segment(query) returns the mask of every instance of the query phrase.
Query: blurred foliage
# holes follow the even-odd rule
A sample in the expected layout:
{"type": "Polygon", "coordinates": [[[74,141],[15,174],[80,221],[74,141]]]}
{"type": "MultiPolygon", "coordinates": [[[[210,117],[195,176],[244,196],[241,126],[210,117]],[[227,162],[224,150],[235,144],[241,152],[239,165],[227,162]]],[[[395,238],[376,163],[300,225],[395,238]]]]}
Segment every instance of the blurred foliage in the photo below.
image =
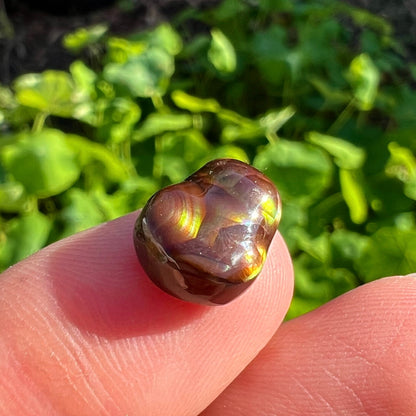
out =
{"type": "Polygon", "coordinates": [[[416,179],[416,118],[415,65],[409,65],[400,44],[394,39],[390,25],[378,17],[336,1],[226,0],[216,8],[203,11],[187,10],[168,24],[123,38],[112,35],[104,25],[81,29],[64,37],[65,48],[87,59],[75,58],[68,72],[52,70],[37,74],[26,74],[0,89],[0,263],[1,270],[56,240],[142,207],[150,195],[168,183],[180,181],[210,159],[226,156],[250,162],[270,176],[280,190],[284,203],[281,230],[293,255],[296,277],[295,297],[288,317],[299,315],[360,284],[390,274],[405,274],[416,270],[416,232],[415,219],[416,179]],[[94,66],[87,64],[89,51],[94,57],[94,66]]]}

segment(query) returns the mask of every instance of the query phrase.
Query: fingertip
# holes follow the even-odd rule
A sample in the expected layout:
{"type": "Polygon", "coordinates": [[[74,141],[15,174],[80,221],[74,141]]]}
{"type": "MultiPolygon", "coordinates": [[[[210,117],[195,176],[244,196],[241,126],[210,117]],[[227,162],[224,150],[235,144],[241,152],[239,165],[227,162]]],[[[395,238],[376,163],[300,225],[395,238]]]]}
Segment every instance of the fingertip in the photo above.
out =
{"type": "Polygon", "coordinates": [[[416,316],[413,312],[416,301],[416,278],[395,276],[378,280],[359,287],[307,314],[287,322],[279,329],[269,344],[231,385],[203,414],[207,415],[233,415],[235,406],[243,410],[241,414],[323,414],[334,413],[355,415],[362,414],[393,414],[414,415],[416,410],[416,403],[414,393],[416,337],[416,316]]]}
{"type": "Polygon", "coordinates": [[[293,287],[293,272],[287,247],[279,233],[273,240],[265,266],[261,274],[249,290],[229,304],[215,307],[197,305],[179,300],[163,292],[149,280],[138,261],[134,250],[132,232],[137,213],[132,214],[68,238],[50,246],[9,271],[8,290],[1,292],[7,298],[0,309],[2,325],[8,328],[7,341],[10,348],[15,350],[16,360],[25,367],[33,382],[45,393],[52,404],[60,409],[89,409],[89,405],[98,408],[106,402],[114,408],[123,409],[124,414],[158,414],[181,415],[190,411],[195,415],[204,408],[237,376],[268,342],[282,321],[289,305],[293,287]],[[56,385],[50,383],[50,378],[64,380],[56,385]]]}

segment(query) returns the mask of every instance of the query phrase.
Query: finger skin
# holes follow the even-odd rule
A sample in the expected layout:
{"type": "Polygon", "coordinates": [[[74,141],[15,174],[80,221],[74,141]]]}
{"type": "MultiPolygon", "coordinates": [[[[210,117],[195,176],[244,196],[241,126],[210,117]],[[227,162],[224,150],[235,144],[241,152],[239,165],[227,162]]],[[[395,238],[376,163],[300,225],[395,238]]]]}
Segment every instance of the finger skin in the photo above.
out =
{"type": "Polygon", "coordinates": [[[225,416],[238,415],[313,415],[343,415],[416,416],[416,279],[411,277],[392,277],[379,280],[358,288],[303,316],[288,322],[281,326],[269,344],[247,368],[202,415],[206,416],[217,415],[225,416]]]}
{"type": "Polygon", "coordinates": [[[281,236],[274,238],[263,273],[247,292],[228,305],[213,307],[190,304],[167,295],[149,281],[136,258],[132,241],[133,226],[137,212],[58,242],[4,272],[0,279],[0,353],[2,357],[0,385],[0,410],[1,414],[32,415],[157,415],[182,416],[198,414],[229,384],[269,341],[285,315],[293,291],[293,276],[290,258],[281,236]]]}

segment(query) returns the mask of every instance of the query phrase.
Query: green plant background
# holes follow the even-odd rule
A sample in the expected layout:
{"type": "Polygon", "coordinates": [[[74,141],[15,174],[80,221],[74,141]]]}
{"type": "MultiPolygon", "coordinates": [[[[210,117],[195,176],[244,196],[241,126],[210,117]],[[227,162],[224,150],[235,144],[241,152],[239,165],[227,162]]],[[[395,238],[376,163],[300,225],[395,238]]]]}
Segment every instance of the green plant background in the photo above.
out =
{"type": "Polygon", "coordinates": [[[335,1],[226,0],[217,7],[202,12],[189,10],[149,31],[119,37],[112,35],[104,24],[78,30],[65,36],[63,45],[75,55],[68,72],[52,70],[19,76],[11,86],[0,87],[0,270],[11,265],[52,242],[142,207],[150,195],[169,183],[180,181],[210,159],[227,156],[249,162],[265,172],[278,186],[284,203],[281,230],[293,257],[296,279],[295,295],[288,317],[297,316],[360,284],[391,274],[405,274],[416,270],[416,232],[415,219],[416,179],[416,65],[409,63],[388,22],[367,12],[335,1]]]}

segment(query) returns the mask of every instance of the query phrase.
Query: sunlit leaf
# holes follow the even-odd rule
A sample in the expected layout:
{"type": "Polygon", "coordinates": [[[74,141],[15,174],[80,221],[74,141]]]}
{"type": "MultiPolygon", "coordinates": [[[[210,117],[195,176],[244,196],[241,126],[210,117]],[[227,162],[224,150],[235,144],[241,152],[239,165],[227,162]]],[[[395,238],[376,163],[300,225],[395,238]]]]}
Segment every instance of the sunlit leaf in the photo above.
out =
{"type": "Polygon", "coordinates": [[[27,193],[35,195],[39,197],[46,197],[58,194],[67,189],[76,181],[80,173],[80,168],[76,160],[76,154],[67,143],[65,135],[58,130],[46,129],[38,133],[28,134],[22,134],[16,142],[6,148],[3,154],[3,162],[8,172],[19,182],[23,185],[27,193]]]}
{"type": "Polygon", "coordinates": [[[142,39],[136,40],[127,39],[113,36],[108,39],[107,44],[108,48],[107,55],[107,61],[120,64],[124,64],[130,59],[134,58],[142,54],[148,47],[148,45],[146,41],[142,39]]]}
{"type": "Polygon", "coordinates": [[[305,143],[293,142],[282,139],[275,143],[265,146],[257,155],[254,160],[254,165],[266,174],[271,177],[278,187],[283,199],[292,200],[296,200],[298,203],[308,205],[318,198],[330,184],[332,180],[332,164],[324,152],[318,148],[305,143]]]}
{"type": "Polygon", "coordinates": [[[357,169],[363,166],[366,155],[365,151],[361,148],[345,140],[313,131],[307,134],[307,140],[316,145],[321,147],[334,157],[334,161],[340,168],[349,169],[357,169]]]}
{"type": "Polygon", "coordinates": [[[358,263],[359,270],[364,280],[369,281],[386,276],[395,275],[403,275],[416,271],[416,230],[402,230],[390,227],[383,227],[372,236],[358,263]]]}
{"type": "Polygon", "coordinates": [[[215,113],[219,111],[220,107],[219,103],[215,99],[209,98],[204,99],[190,95],[183,91],[174,90],[171,95],[173,101],[177,107],[196,113],[205,112],[211,112],[215,113]]]}
{"type": "Polygon", "coordinates": [[[107,25],[103,24],[98,24],[88,28],[80,28],[75,31],[64,36],[63,41],[63,46],[67,49],[73,52],[77,53],[88,46],[93,44],[99,41],[106,33],[108,29],[107,25]]]}
{"type": "Polygon", "coordinates": [[[327,108],[333,108],[334,105],[338,106],[345,105],[351,100],[351,94],[343,90],[341,90],[331,85],[325,80],[321,79],[317,76],[313,76],[309,78],[309,82],[314,86],[325,99],[327,108]]]}
{"type": "Polygon", "coordinates": [[[120,143],[130,139],[133,129],[140,118],[141,114],[141,109],[134,101],[128,98],[118,97],[109,102],[102,113],[102,121],[96,134],[105,142],[120,143]]]}
{"type": "Polygon", "coordinates": [[[232,44],[222,31],[215,28],[211,30],[211,34],[212,38],[210,47],[208,53],[208,57],[213,66],[221,73],[231,73],[235,71],[237,64],[237,59],[235,50],[232,44]]]}
{"type": "Polygon", "coordinates": [[[80,60],[76,60],[71,64],[69,69],[78,91],[83,92],[87,95],[91,96],[91,98],[95,98],[94,96],[95,90],[94,85],[98,78],[97,74],[80,60]]]}
{"type": "Polygon", "coordinates": [[[68,134],[65,138],[67,144],[77,158],[79,164],[83,167],[90,166],[91,164],[95,164],[94,172],[99,176],[108,178],[110,180],[117,182],[127,179],[127,166],[119,159],[107,148],[101,144],[90,141],[84,137],[72,134],[68,134]]]}
{"type": "Polygon", "coordinates": [[[259,120],[260,125],[265,129],[265,133],[276,133],[295,113],[295,108],[289,106],[279,110],[270,110],[263,116],[259,120]]]}
{"type": "Polygon", "coordinates": [[[192,116],[188,114],[167,114],[151,113],[145,120],[134,133],[132,138],[136,141],[141,141],[146,139],[160,134],[167,131],[172,131],[186,129],[192,127],[193,121],[192,116]]]}
{"type": "Polygon", "coordinates": [[[158,153],[155,155],[154,166],[155,173],[160,177],[167,176],[172,183],[179,182],[201,167],[206,162],[206,158],[212,148],[203,135],[197,130],[191,129],[186,131],[164,133],[158,140],[158,153]]]}
{"type": "Polygon", "coordinates": [[[13,264],[25,258],[39,250],[46,244],[51,228],[52,224],[50,219],[44,215],[38,212],[33,213],[12,219],[5,224],[4,236],[0,240],[0,269],[13,264]]]}
{"type": "Polygon", "coordinates": [[[145,35],[146,40],[149,45],[159,47],[164,49],[171,55],[176,55],[181,52],[183,45],[181,37],[175,29],[171,25],[167,23],[163,23],[155,28],[145,35]]]}
{"type": "Polygon", "coordinates": [[[141,54],[130,58],[124,63],[110,63],[105,66],[103,73],[105,79],[110,82],[117,84],[126,88],[132,96],[139,97],[150,97],[164,94],[168,85],[170,78],[174,71],[174,61],[171,55],[167,53],[164,49],[154,47],[146,50],[141,54]]]}
{"type": "Polygon", "coordinates": [[[223,145],[216,147],[211,151],[209,155],[209,159],[228,158],[240,160],[246,163],[250,163],[249,159],[245,151],[241,148],[236,146],[230,145],[223,145]]]}
{"type": "Polygon", "coordinates": [[[68,236],[94,226],[106,220],[106,219],[93,197],[82,189],[77,188],[73,188],[66,193],[65,194],[64,199],[65,205],[60,214],[60,219],[64,225],[64,230],[61,236],[61,238],[68,236]]]}
{"type": "Polygon", "coordinates": [[[45,113],[65,117],[70,117],[73,113],[76,103],[75,86],[71,77],[67,72],[52,70],[48,70],[40,74],[28,74],[22,75],[15,80],[13,84],[17,101],[24,106],[30,107],[45,113]]]}
{"type": "Polygon", "coordinates": [[[380,78],[380,74],[378,69],[374,64],[369,55],[365,54],[360,54],[352,60],[347,74],[347,78],[350,82],[353,88],[353,92],[356,99],[358,108],[363,111],[367,111],[372,109],[377,95],[380,78]]]}
{"type": "Polygon", "coordinates": [[[26,207],[29,202],[28,197],[22,184],[18,182],[9,181],[5,183],[0,183],[0,211],[7,212],[17,212],[24,211],[26,207]]]}
{"type": "Polygon", "coordinates": [[[357,224],[362,224],[367,219],[368,209],[367,202],[361,181],[359,177],[359,172],[352,170],[341,168],[340,171],[340,178],[341,192],[350,212],[350,216],[352,221],[357,224]]]}

